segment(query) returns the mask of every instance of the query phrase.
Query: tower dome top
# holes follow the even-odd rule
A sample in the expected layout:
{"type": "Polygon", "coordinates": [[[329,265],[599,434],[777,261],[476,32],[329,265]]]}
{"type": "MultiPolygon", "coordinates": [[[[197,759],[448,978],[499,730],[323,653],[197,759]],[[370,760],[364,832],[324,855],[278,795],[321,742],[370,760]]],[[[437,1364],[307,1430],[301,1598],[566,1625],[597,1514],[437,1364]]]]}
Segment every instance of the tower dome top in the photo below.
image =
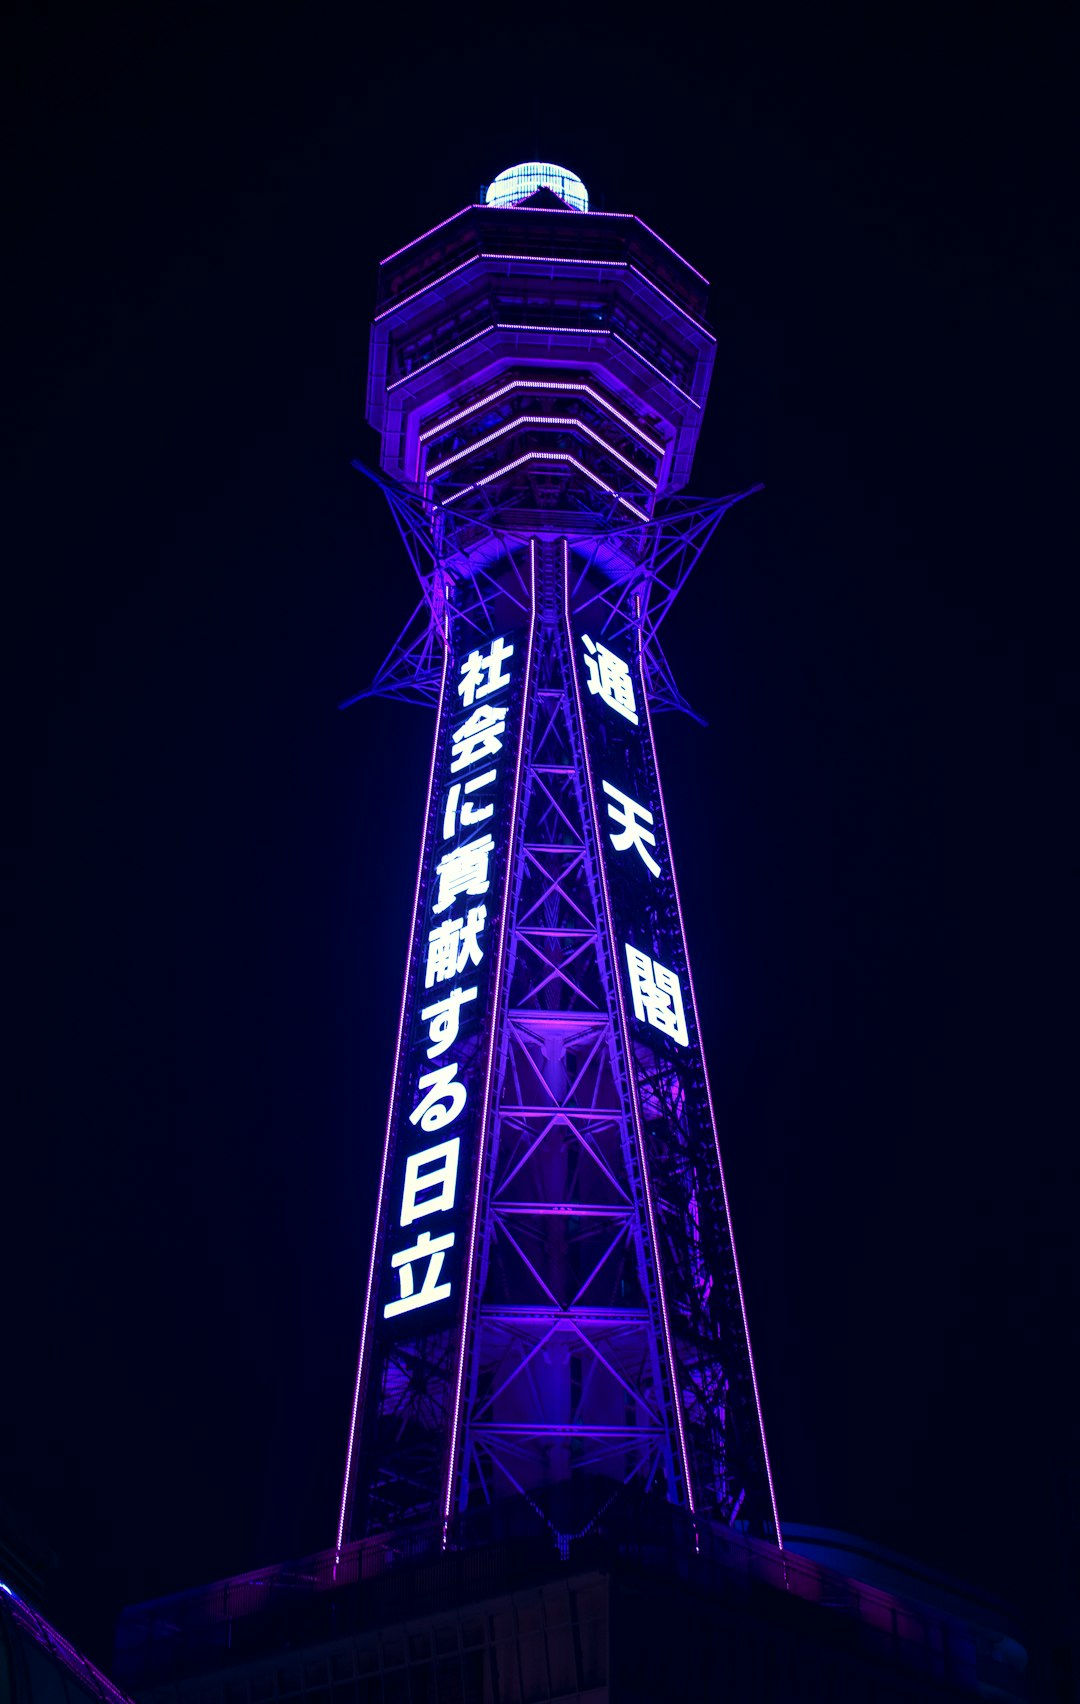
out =
{"type": "Polygon", "coordinates": [[[508,206],[516,204],[542,189],[550,190],[573,210],[586,213],[589,209],[588,193],[582,180],[573,173],[553,163],[532,161],[515,165],[499,173],[486,190],[485,199],[487,206],[508,206]]]}

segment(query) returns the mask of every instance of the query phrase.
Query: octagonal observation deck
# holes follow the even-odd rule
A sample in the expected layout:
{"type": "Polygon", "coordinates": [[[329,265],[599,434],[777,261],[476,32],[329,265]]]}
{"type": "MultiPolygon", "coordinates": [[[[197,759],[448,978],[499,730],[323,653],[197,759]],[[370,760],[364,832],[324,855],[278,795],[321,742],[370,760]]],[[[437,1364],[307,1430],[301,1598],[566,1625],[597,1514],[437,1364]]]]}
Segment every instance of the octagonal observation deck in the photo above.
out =
{"type": "Polygon", "coordinates": [[[635,215],[580,210],[588,199],[581,181],[553,166],[513,167],[491,186],[492,204],[469,205],[386,259],[381,266],[377,309],[371,336],[366,417],[381,434],[381,465],[391,476],[461,517],[540,535],[595,531],[649,519],[657,497],[680,490],[689,475],[715,354],[715,340],[704,319],[708,281],[635,215]],[[503,206],[496,197],[527,188],[524,198],[503,206]]]}

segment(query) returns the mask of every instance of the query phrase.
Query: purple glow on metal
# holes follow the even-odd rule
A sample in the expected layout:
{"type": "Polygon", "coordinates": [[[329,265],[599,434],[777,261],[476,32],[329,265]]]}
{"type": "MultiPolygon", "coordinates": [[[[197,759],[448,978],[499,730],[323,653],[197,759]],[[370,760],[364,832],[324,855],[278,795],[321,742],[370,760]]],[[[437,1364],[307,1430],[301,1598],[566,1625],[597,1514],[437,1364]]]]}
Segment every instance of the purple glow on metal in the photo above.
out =
{"type": "Polygon", "coordinates": [[[496,328],[493,324],[489,324],[414,369],[409,373],[387,385],[385,389],[388,393],[424,372],[496,328]]]}
{"type": "Polygon", "coordinates": [[[496,329],[505,329],[530,332],[539,332],[548,336],[561,334],[603,336],[616,335],[607,328],[556,326],[537,324],[525,324],[514,322],[496,322],[496,329]]]}
{"type": "Polygon", "coordinates": [[[476,209],[477,204],[468,204],[449,217],[439,222],[424,232],[419,236],[387,256],[380,262],[380,266],[385,266],[391,261],[406,253],[410,249],[461,217],[468,212],[476,209]]]}
{"type": "MultiPolygon", "coordinates": [[[[584,216],[576,210],[565,208],[540,208],[518,205],[511,209],[497,209],[485,204],[470,204],[438,223],[385,258],[380,264],[384,266],[470,211],[481,211],[487,213],[495,211],[534,212],[544,212],[550,214],[569,214],[578,218],[584,216]]],[[[629,220],[637,224],[707,286],[711,282],[668,242],[661,237],[638,216],[628,214],[591,209],[584,217],[629,220]]]]}
{"type": "MultiPolygon", "coordinates": [[[[710,281],[665,240],[642,220],[639,216],[615,212],[608,212],[590,208],[588,214],[584,215],[572,209],[527,207],[519,204],[512,210],[518,212],[543,212],[555,214],[569,213],[576,217],[603,218],[630,220],[637,224],[686,267],[708,287],[710,281]]],[[[486,212],[492,210],[485,207],[486,212]]]]}
{"type": "Polygon", "coordinates": [[[444,1549],[446,1545],[456,1474],[457,1443],[461,1417],[465,1368],[469,1338],[469,1321],[483,1179],[483,1173],[490,1107],[505,951],[511,901],[511,882],[521,790],[521,777],[527,733],[527,714],[536,619],[536,587],[535,538],[530,543],[530,622],[521,702],[522,706],[513,786],[498,945],[494,963],[492,1002],[492,1024],[479,1123],[472,1211],[461,1315],[461,1329],[443,1512],[444,1549]]]}
{"type": "Polygon", "coordinates": [[[617,332],[612,331],[611,335],[621,344],[630,351],[632,355],[657,375],[661,380],[672,388],[695,408],[702,406],[669,376],[651,362],[638,350],[617,332]]]}
{"type": "Polygon", "coordinates": [[[708,287],[711,282],[667,241],[661,237],[638,216],[632,216],[637,224],[666,249],[708,287]]]}
{"type": "Polygon", "coordinates": [[[487,260],[512,261],[520,261],[546,265],[566,265],[617,268],[627,269],[631,263],[618,260],[564,256],[547,256],[493,253],[483,252],[479,258],[487,260]]]}
{"type": "MultiPolygon", "coordinates": [[[[653,763],[663,827],[689,984],[690,1002],[701,1061],[728,1228],[745,1340],[747,1348],[754,1397],[778,1548],[782,1550],[783,1544],[749,1328],[743,1287],[736,1246],[705,1052],[702,1042],[692,971],[686,944],[684,920],[658,764],[653,763]]],[[[644,680],[642,652],[641,599],[639,594],[635,600],[638,609],[639,677],[644,680]]],[[[656,752],[647,692],[643,692],[649,737],[656,752]]]]}
{"type": "Polygon", "coordinates": [[[377,1203],[356,1377],[347,1446],[346,1466],[336,1544],[339,1555],[343,1544],[353,1463],[353,1452],[376,1279],[376,1272],[393,1122],[401,1063],[403,1038],[411,967],[414,953],[427,839],[427,828],[434,788],[450,650],[448,633],[444,632],[444,657],[423,822],[424,826],[414,892],[411,924],[395,1046],[390,1102],[387,1119],[377,1198],[377,1203]]]}
{"type": "Polygon", "coordinates": [[[643,483],[655,491],[658,483],[600,436],[595,430],[573,416],[558,416],[524,415],[517,417],[444,460],[425,470],[428,478],[432,478],[491,442],[523,425],[534,425],[576,428],[600,445],[606,452],[625,466],[643,483]]]}
{"type": "MultiPolygon", "coordinates": [[[[604,898],[605,923],[613,969],[612,974],[631,1096],[633,1122],[649,1228],[671,1390],[688,1505],[691,1515],[696,1510],[684,1429],[678,1372],[672,1342],[666,1294],[656,1230],[651,1183],[645,1150],[643,1128],[634,1065],[634,1057],[623,993],[619,954],[614,935],[613,913],[602,851],[596,861],[604,898]]],[[[601,847],[603,830],[597,804],[584,712],[581,696],[569,602],[569,547],[564,539],[564,618],[571,659],[570,671],[581,730],[587,789],[596,844],[601,847]]]]}
{"type": "Polygon", "coordinates": [[[424,443],[433,437],[439,436],[469,415],[497,400],[514,389],[572,392],[588,395],[602,409],[621,423],[659,456],[665,453],[663,445],[653,439],[635,422],[618,410],[588,384],[563,381],[514,379],[420,434],[419,442],[424,443]]]}
{"type": "Polygon", "coordinates": [[[446,498],[442,506],[446,508],[470,493],[486,486],[502,476],[527,462],[535,460],[568,462],[607,494],[615,498],[619,503],[644,522],[648,522],[648,516],[593,473],[568,452],[530,451],[468,486],[446,498]]]}
{"type": "Polygon", "coordinates": [[[377,323],[402,307],[414,301],[480,259],[486,257],[473,255],[410,294],[399,298],[374,316],[373,323],[377,323]]]}
{"type": "MultiPolygon", "coordinates": [[[[10,1601],[12,1615],[20,1627],[45,1651],[60,1662],[74,1678],[83,1692],[94,1694],[106,1704],[132,1704],[131,1699],[74,1646],[37,1610],[30,1605],[1,1579],[0,1590],[10,1601]]],[[[17,1681],[12,1697],[20,1696],[20,1688],[17,1681]]]]}
{"type": "Polygon", "coordinates": [[[637,276],[651,289],[665,300],[680,314],[691,322],[696,329],[700,331],[715,343],[716,338],[702,323],[699,319],[684,308],[662,289],[645,273],[631,263],[629,269],[637,276]]]}

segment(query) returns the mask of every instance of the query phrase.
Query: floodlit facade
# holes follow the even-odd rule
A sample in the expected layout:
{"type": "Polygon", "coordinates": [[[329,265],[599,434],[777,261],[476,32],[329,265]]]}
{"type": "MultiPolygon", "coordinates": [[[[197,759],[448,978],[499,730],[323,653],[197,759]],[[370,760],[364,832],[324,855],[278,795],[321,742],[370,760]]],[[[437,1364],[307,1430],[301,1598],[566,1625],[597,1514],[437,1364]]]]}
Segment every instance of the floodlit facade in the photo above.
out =
{"type": "Polygon", "coordinates": [[[380,435],[382,482],[421,585],[418,611],[371,690],[435,707],[436,726],[337,1545],[410,1529],[446,1547],[510,1531],[546,1533],[564,1556],[577,1538],[661,1501],[698,1520],[780,1541],[739,1272],[653,739],[654,712],[687,708],[660,649],[659,627],[733,497],[695,502],[678,495],[689,474],[715,357],[703,276],[636,216],[590,211],[585,185],[565,169],[538,161],[501,172],[486,195],[384,261],[371,340],[367,414],[380,435]]]}

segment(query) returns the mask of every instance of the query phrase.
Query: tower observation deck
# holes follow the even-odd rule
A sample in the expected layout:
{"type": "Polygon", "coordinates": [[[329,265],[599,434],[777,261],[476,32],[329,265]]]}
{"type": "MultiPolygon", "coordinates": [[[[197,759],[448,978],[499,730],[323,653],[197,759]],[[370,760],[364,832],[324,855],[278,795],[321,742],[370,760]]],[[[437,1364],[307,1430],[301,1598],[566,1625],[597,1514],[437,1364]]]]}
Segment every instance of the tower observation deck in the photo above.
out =
{"type": "Polygon", "coordinates": [[[383,261],[371,339],[366,415],[381,437],[380,476],[421,589],[418,608],[370,691],[435,706],[435,733],[336,1545],[404,1532],[446,1548],[512,1534],[546,1536],[564,1557],[579,1538],[673,1505],[687,1525],[721,1525],[780,1542],[738,1265],[652,735],[653,712],[686,706],[660,648],[659,627],[726,509],[739,498],[684,498],[716,350],[705,317],[707,280],[636,216],[591,211],[581,179],[544,162],[502,172],[481,204],[466,207],[383,261]]]}

